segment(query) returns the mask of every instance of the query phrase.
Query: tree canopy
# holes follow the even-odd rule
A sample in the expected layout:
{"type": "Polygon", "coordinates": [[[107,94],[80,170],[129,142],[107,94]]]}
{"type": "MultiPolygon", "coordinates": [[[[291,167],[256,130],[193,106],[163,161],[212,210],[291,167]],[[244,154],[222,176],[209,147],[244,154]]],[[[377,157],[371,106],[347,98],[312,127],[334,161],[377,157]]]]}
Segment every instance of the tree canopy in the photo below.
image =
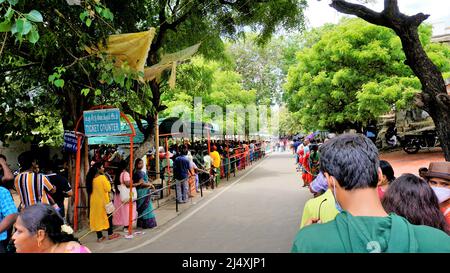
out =
{"type": "MultiPolygon", "coordinates": [[[[223,38],[236,39],[243,36],[248,26],[259,33],[257,40],[262,43],[268,40],[273,32],[280,28],[303,28],[303,12],[307,1],[288,0],[267,1],[253,0],[249,1],[165,0],[156,1],[146,0],[123,0],[105,1],[91,0],[81,1],[79,5],[70,5],[64,1],[40,1],[9,0],[0,2],[0,12],[4,20],[0,26],[2,44],[0,54],[0,70],[5,81],[1,81],[0,92],[5,102],[2,109],[9,114],[0,116],[1,124],[8,124],[1,133],[1,140],[14,131],[13,137],[29,140],[32,131],[40,126],[27,113],[34,113],[39,109],[45,109],[40,113],[50,115],[56,121],[61,118],[65,130],[72,130],[76,120],[83,111],[94,105],[106,103],[115,104],[138,121],[142,119],[152,121],[157,113],[165,109],[161,96],[167,88],[168,73],[164,74],[161,82],[153,81],[146,85],[139,84],[136,80],[138,75],[129,70],[126,65],[116,68],[110,60],[91,55],[85,50],[86,46],[95,45],[111,34],[143,31],[155,26],[157,32],[150,49],[147,65],[156,64],[164,53],[173,52],[202,41],[199,53],[209,59],[221,59],[225,56],[223,38]],[[16,98],[24,103],[12,103],[16,98]],[[22,117],[28,119],[26,123],[22,117]]],[[[148,139],[153,130],[139,126],[148,139]]],[[[48,132],[54,132],[57,128],[50,127],[48,132]]],[[[49,126],[59,122],[50,122],[49,126]]]]}
{"type": "MultiPolygon", "coordinates": [[[[340,131],[350,128],[359,129],[363,125],[396,107],[397,109],[411,106],[414,95],[420,91],[421,85],[419,81],[408,66],[404,64],[405,58],[400,39],[392,30],[367,23],[360,19],[345,19],[333,28],[326,26],[319,30],[319,39],[317,39],[317,30],[307,34],[315,43],[308,45],[298,52],[296,63],[290,68],[286,85],[286,100],[291,111],[298,112],[302,126],[307,129],[328,129],[340,131]]],[[[448,46],[430,43],[431,35],[431,26],[425,25],[420,28],[420,35],[422,43],[430,57],[442,73],[450,70],[450,50],[448,46]]]]}

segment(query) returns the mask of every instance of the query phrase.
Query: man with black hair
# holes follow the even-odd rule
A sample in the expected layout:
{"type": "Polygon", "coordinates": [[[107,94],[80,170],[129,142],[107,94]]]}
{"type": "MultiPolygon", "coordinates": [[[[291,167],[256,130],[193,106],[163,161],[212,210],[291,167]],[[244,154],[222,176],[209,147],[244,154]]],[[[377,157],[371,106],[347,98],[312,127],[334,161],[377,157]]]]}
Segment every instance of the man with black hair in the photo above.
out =
{"type": "Polygon", "coordinates": [[[15,188],[19,195],[21,200],[21,204],[23,208],[34,205],[38,203],[50,204],[49,197],[48,199],[47,193],[52,194],[56,192],[56,189],[44,175],[40,173],[34,173],[38,166],[37,161],[35,157],[31,151],[27,151],[18,156],[18,160],[21,167],[21,172],[15,179],[15,188]]]}
{"type": "Polygon", "coordinates": [[[55,172],[56,167],[49,164],[48,166],[45,166],[46,176],[50,183],[55,186],[56,192],[53,194],[51,196],[60,209],[59,212],[62,218],[65,218],[65,207],[64,202],[66,197],[72,196],[72,190],[71,186],[69,182],[65,177],[60,174],[55,172]]]}
{"type": "Polygon", "coordinates": [[[190,174],[191,176],[190,167],[190,162],[187,157],[188,149],[184,145],[179,147],[180,155],[175,159],[174,164],[174,176],[176,184],[176,188],[177,198],[178,203],[186,203],[188,199],[189,188],[188,181],[190,174]]]}
{"type": "Polygon", "coordinates": [[[311,219],[309,225],[299,231],[293,244],[292,252],[311,253],[379,253],[383,252],[398,253],[439,252],[450,252],[450,237],[442,231],[426,226],[418,226],[410,224],[407,220],[394,214],[387,214],[382,205],[377,193],[377,185],[382,176],[379,165],[378,152],[373,142],[366,137],[354,134],[347,134],[334,138],[322,145],[320,149],[321,157],[321,170],[327,179],[328,187],[333,191],[336,207],[340,212],[333,221],[323,224],[312,224],[320,221],[320,219],[311,219]]]}

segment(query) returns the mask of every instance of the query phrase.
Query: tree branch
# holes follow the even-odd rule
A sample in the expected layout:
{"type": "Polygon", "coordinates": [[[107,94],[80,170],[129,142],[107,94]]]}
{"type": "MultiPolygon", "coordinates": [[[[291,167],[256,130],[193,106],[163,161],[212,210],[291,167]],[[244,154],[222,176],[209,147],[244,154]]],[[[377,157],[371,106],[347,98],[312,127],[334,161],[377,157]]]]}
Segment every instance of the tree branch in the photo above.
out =
{"type": "Polygon", "coordinates": [[[125,102],[121,104],[122,108],[123,111],[131,115],[135,121],[140,131],[145,135],[145,130],[141,121],[143,118],[145,121],[145,116],[132,110],[128,103],[129,102],[125,102]]]}
{"type": "Polygon", "coordinates": [[[20,66],[14,67],[7,67],[3,69],[0,70],[0,73],[11,72],[13,72],[19,70],[26,69],[30,67],[40,65],[40,63],[36,62],[32,63],[31,63],[20,66]]]}
{"type": "MultiPolygon", "coordinates": [[[[384,26],[388,26],[389,22],[387,22],[382,14],[374,11],[362,5],[350,3],[342,0],[333,0],[330,6],[342,13],[357,16],[371,23],[378,25],[384,26]]],[[[392,2],[387,0],[384,2],[392,2]]]]}
{"type": "Polygon", "coordinates": [[[422,14],[424,13],[420,13],[413,16],[408,17],[408,23],[412,25],[417,27],[423,22],[428,19],[430,15],[422,14]]]}
{"type": "Polygon", "coordinates": [[[178,26],[182,23],[188,18],[191,13],[192,9],[190,9],[181,16],[177,19],[171,23],[167,25],[167,28],[175,31],[177,26],[178,26]]]}

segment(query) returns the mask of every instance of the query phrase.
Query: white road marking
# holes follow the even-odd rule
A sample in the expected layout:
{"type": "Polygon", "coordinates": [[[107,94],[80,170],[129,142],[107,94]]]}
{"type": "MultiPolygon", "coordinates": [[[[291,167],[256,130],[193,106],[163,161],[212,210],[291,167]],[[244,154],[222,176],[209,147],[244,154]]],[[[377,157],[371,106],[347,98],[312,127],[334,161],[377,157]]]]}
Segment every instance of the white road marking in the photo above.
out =
{"type": "Polygon", "coordinates": [[[181,219],[173,225],[159,234],[157,235],[153,238],[141,244],[134,247],[118,251],[112,252],[113,253],[124,253],[133,251],[143,247],[150,244],[154,242],[191,217],[193,215],[199,211],[211,202],[220,196],[234,185],[240,181],[254,171],[261,166],[261,165],[265,160],[266,159],[270,157],[270,155],[268,155],[265,159],[261,161],[258,165],[253,168],[247,173],[231,184],[229,185],[220,192],[215,196],[208,200],[204,203],[181,219]]]}

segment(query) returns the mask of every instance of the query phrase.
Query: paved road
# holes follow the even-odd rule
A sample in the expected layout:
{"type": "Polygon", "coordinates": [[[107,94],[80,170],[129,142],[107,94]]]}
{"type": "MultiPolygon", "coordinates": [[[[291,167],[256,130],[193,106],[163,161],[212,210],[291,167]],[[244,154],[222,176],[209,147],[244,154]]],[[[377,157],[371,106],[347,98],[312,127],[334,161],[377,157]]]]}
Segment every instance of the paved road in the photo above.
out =
{"type": "Polygon", "coordinates": [[[135,247],[124,250],[128,252],[211,252],[217,253],[224,252],[289,252],[299,224],[304,204],[311,196],[308,190],[302,187],[296,172],[291,153],[273,153],[269,158],[257,163],[244,176],[198,205],[184,216],[167,225],[162,232],[149,241],[137,243],[135,247]]]}

